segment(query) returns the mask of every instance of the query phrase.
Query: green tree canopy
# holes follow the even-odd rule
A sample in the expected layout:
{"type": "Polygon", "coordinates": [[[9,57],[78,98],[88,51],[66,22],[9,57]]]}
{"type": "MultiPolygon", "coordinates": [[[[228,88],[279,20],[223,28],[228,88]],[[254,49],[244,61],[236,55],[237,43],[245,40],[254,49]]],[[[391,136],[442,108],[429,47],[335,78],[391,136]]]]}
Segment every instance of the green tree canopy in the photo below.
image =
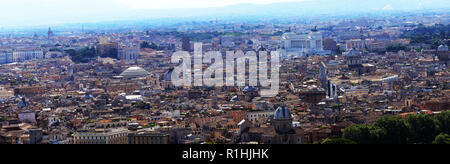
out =
{"type": "Polygon", "coordinates": [[[441,133],[440,135],[436,136],[435,140],[431,143],[435,144],[450,144],[450,136],[447,134],[441,133]]]}
{"type": "Polygon", "coordinates": [[[446,111],[439,114],[433,116],[433,119],[435,122],[437,129],[438,132],[436,133],[443,133],[450,134],[450,111],[446,111]]]}
{"type": "Polygon", "coordinates": [[[142,48],[148,48],[156,50],[161,50],[164,48],[160,48],[162,47],[153,42],[150,44],[149,42],[145,41],[141,43],[140,46],[142,48]]]}
{"type": "Polygon", "coordinates": [[[430,144],[436,141],[436,135],[441,134],[439,139],[442,140],[445,138],[445,134],[449,134],[450,115],[450,111],[445,111],[441,113],[433,115],[420,114],[407,116],[407,118],[403,119],[399,117],[387,115],[380,118],[372,125],[355,125],[345,128],[342,138],[353,141],[359,144],[430,144]]]}
{"type": "Polygon", "coordinates": [[[373,125],[375,129],[379,129],[381,133],[378,133],[378,138],[380,143],[385,144],[405,144],[407,143],[407,139],[409,135],[409,130],[405,123],[405,120],[404,120],[399,117],[391,116],[390,115],[382,117],[376,121],[374,125],[373,125]]]}
{"type": "Polygon", "coordinates": [[[96,51],[94,47],[86,47],[79,50],[78,51],[73,49],[65,50],[65,51],[71,58],[73,62],[78,63],[86,63],[90,61],[92,59],[96,57],[97,57],[97,55],[96,51]]]}
{"type": "Polygon", "coordinates": [[[427,144],[431,144],[434,139],[434,136],[436,136],[437,132],[435,123],[431,116],[427,115],[409,115],[406,120],[406,123],[409,130],[410,136],[410,143],[427,144]]]}
{"type": "MultiPolygon", "coordinates": [[[[442,40],[450,38],[450,25],[447,25],[437,24],[433,26],[428,26],[420,25],[415,29],[410,31],[406,31],[401,37],[411,39],[412,43],[420,43],[431,44],[432,48],[436,48],[440,45],[442,40]]],[[[447,46],[450,46],[450,42],[446,42],[447,46]]]]}
{"type": "Polygon", "coordinates": [[[343,138],[349,140],[354,141],[359,144],[370,144],[374,142],[374,139],[371,134],[371,127],[367,125],[361,124],[357,124],[359,125],[353,125],[345,129],[343,133],[343,138]]]}
{"type": "Polygon", "coordinates": [[[342,138],[332,139],[328,138],[324,140],[321,144],[357,144],[357,143],[351,140],[345,139],[346,138],[342,138]]]}

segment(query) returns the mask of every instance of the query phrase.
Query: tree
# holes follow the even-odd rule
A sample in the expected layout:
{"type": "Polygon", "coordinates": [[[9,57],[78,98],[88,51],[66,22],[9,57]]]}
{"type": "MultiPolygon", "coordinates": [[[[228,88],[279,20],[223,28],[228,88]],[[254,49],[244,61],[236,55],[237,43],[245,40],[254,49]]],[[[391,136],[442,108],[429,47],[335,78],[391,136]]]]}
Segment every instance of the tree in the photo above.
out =
{"type": "Polygon", "coordinates": [[[431,144],[435,138],[433,137],[437,135],[436,126],[431,116],[427,115],[419,114],[421,115],[409,115],[406,120],[407,128],[408,126],[410,136],[408,140],[409,140],[410,143],[419,144],[431,144]]]}
{"type": "Polygon", "coordinates": [[[205,143],[208,145],[217,145],[218,143],[214,141],[210,141],[210,142],[205,143]]]}
{"type": "Polygon", "coordinates": [[[65,50],[65,51],[71,58],[73,62],[78,63],[86,63],[90,61],[91,59],[96,57],[97,55],[95,49],[96,48],[90,47],[86,47],[79,50],[78,51],[73,49],[65,50]]]}
{"type": "Polygon", "coordinates": [[[140,46],[142,48],[148,48],[156,50],[162,50],[162,48],[160,46],[153,42],[151,44],[146,41],[145,41],[141,43],[140,46]]]}
{"type": "Polygon", "coordinates": [[[450,144],[450,136],[447,134],[441,133],[440,135],[436,136],[435,140],[431,143],[433,144],[450,144]]]}
{"type": "Polygon", "coordinates": [[[150,44],[146,41],[145,41],[141,43],[140,46],[142,48],[149,48],[150,46],[150,44]]]}
{"type": "MultiPolygon", "coordinates": [[[[423,25],[419,25],[416,29],[409,31],[405,32],[401,37],[411,39],[412,44],[413,43],[421,43],[430,44],[432,48],[436,48],[441,44],[441,40],[448,39],[450,36],[450,32],[449,34],[450,29],[450,25],[448,25],[436,24],[435,26],[431,26],[427,27],[423,25]]],[[[446,42],[447,46],[450,46],[450,42],[446,42]]]]}
{"type": "Polygon", "coordinates": [[[399,117],[389,116],[384,116],[377,120],[373,126],[374,130],[376,130],[378,136],[377,137],[380,144],[406,144],[408,139],[409,134],[409,130],[405,123],[405,121],[399,117]]]}
{"type": "Polygon", "coordinates": [[[393,116],[384,116],[380,118],[372,125],[355,125],[345,128],[342,138],[353,141],[359,144],[420,144],[443,143],[448,143],[449,137],[448,137],[450,125],[450,111],[445,111],[443,112],[432,116],[430,115],[413,115],[409,116],[405,119],[393,116]],[[441,134],[437,137],[435,136],[441,134]]]}
{"type": "Polygon", "coordinates": [[[387,44],[386,50],[389,52],[397,52],[401,50],[405,51],[409,49],[405,46],[400,44],[389,44],[388,46],[387,44]]]}
{"type": "Polygon", "coordinates": [[[324,140],[321,144],[357,144],[357,143],[351,140],[345,139],[346,138],[342,138],[332,139],[328,138],[324,140]]]}
{"type": "Polygon", "coordinates": [[[57,48],[52,48],[48,50],[51,52],[56,52],[54,51],[58,52],[61,52],[61,49],[57,48]]]}
{"type": "Polygon", "coordinates": [[[359,124],[361,125],[353,125],[345,129],[343,133],[343,138],[349,140],[353,141],[359,144],[372,144],[373,142],[373,138],[370,131],[371,127],[363,124],[359,124]]]}
{"type": "Polygon", "coordinates": [[[445,111],[441,113],[434,116],[433,117],[434,120],[437,127],[437,133],[443,133],[450,134],[450,111],[445,111]]]}
{"type": "Polygon", "coordinates": [[[110,48],[112,49],[108,49],[104,54],[100,54],[100,57],[107,58],[107,57],[115,59],[118,59],[118,49],[116,48],[110,48]]]}

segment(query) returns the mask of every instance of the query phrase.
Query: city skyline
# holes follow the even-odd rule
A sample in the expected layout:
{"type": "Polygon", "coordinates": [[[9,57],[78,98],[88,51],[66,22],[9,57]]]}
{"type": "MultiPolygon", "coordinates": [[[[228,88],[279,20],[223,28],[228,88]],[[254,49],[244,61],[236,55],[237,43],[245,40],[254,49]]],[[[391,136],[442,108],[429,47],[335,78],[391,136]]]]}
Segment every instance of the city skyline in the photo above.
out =
{"type": "MultiPolygon", "coordinates": [[[[265,149],[254,149],[242,145],[321,144],[450,144],[450,36],[450,1],[436,0],[340,0],[284,0],[276,3],[272,0],[257,1],[253,0],[219,2],[199,0],[184,2],[177,0],[157,1],[125,0],[58,0],[20,0],[3,2],[0,8],[0,144],[153,144],[186,145],[183,150],[169,149],[170,159],[192,160],[197,159],[212,161],[227,159],[277,159],[288,151],[278,151],[270,146],[257,146],[265,149]],[[224,149],[209,146],[199,152],[195,145],[239,145],[240,149],[224,149]]],[[[162,157],[156,153],[149,153],[156,157],[162,157]]]]}

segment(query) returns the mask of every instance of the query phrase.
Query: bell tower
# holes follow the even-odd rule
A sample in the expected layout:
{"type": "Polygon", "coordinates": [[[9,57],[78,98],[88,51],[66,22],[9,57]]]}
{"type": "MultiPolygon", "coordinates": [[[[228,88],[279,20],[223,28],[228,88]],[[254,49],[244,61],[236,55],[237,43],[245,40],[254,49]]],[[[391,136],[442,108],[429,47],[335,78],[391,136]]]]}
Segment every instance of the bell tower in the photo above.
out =
{"type": "Polygon", "coordinates": [[[48,44],[51,44],[51,37],[53,36],[53,32],[49,26],[48,33],[48,44]]]}

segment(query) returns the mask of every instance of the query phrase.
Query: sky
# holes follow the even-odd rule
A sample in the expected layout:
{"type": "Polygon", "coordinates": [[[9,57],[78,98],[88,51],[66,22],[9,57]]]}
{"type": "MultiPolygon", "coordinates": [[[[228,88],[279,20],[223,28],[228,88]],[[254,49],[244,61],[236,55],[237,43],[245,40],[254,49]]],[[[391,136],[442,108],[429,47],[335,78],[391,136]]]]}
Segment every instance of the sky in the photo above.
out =
{"type": "MultiPolygon", "coordinates": [[[[224,7],[243,4],[264,5],[275,3],[279,4],[284,2],[299,3],[295,5],[287,5],[274,9],[280,11],[286,10],[286,6],[296,13],[299,10],[304,11],[308,9],[312,11],[323,10],[339,10],[332,7],[337,6],[345,7],[347,2],[352,3],[369,2],[374,5],[360,5],[364,7],[376,6],[381,10],[394,10],[401,7],[412,4],[419,7],[424,3],[433,6],[445,6],[450,8],[450,0],[352,0],[0,0],[0,27],[28,26],[73,23],[78,23],[104,21],[129,20],[139,17],[160,17],[166,15],[177,15],[182,16],[197,12],[203,12],[202,14],[207,15],[213,11],[215,7],[224,7]],[[315,4],[315,8],[300,8],[305,7],[303,4],[309,2],[321,2],[315,4]],[[196,8],[196,10],[181,10],[188,8],[196,8]],[[210,10],[204,9],[197,10],[197,8],[207,8],[210,10]],[[328,6],[328,8],[321,8],[321,6],[328,6]]],[[[240,14],[250,12],[255,9],[250,6],[247,8],[242,9],[240,14]]],[[[228,8],[232,12],[237,8],[228,8]]],[[[361,7],[352,7],[356,9],[361,7]]]]}
{"type": "Polygon", "coordinates": [[[221,7],[235,5],[244,3],[253,4],[268,4],[282,2],[291,2],[306,1],[304,0],[115,0],[120,4],[135,9],[152,9],[183,8],[200,8],[217,7],[221,7]]]}
{"type": "Polygon", "coordinates": [[[201,8],[220,7],[234,5],[242,3],[259,4],[268,4],[276,2],[291,2],[306,1],[304,0],[0,0],[0,27],[11,26],[49,24],[53,24],[73,22],[80,22],[105,21],[121,19],[127,19],[132,12],[138,12],[141,10],[153,10],[187,8],[201,8]]]}

